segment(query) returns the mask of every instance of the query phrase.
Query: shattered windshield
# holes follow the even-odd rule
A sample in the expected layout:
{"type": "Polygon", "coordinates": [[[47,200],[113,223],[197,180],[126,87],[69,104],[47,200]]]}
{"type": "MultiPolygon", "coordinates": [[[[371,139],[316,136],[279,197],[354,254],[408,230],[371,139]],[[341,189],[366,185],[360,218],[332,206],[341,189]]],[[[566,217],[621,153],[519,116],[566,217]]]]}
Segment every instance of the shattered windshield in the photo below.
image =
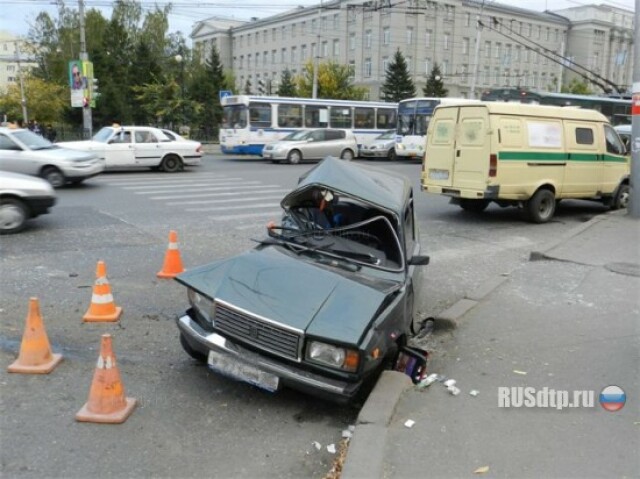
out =
{"type": "Polygon", "coordinates": [[[396,229],[394,217],[387,212],[360,200],[337,193],[326,188],[314,187],[307,190],[294,205],[290,205],[285,212],[281,226],[274,226],[269,231],[270,236],[306,251],[321,255],[328,255],[362,265],[393,271],[400,271],[404,265],[404,256],[396,229]]]}

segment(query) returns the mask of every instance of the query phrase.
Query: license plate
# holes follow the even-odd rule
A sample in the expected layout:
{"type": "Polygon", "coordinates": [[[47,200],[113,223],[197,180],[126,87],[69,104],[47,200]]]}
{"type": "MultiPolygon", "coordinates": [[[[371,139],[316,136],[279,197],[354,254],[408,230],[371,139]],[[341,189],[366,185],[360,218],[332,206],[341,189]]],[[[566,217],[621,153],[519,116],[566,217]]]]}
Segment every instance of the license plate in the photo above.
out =
{"type": "Polygon", "coordinates": [[[449,177],[449,171],[447,170],[440,170],[432,169],[430,170],[429,171],[429,178],[435,180],[447,180],[449,177]]]}
{"type": "Polygon", "coordinates": [[[271,154],[267,153],[266,152],[263,156],[268,159],[270,159],[274,156],[271,154]]]}
{"type": "Polygon", "coordinates": [[[265,372],[253,366],[239,363],[226,355],[210,350],[208,357],[208,364],[211,369],[230,378],[248,383],[271,392],[277,391],[279,387],[279,377],[273,374],[265,372]]]}

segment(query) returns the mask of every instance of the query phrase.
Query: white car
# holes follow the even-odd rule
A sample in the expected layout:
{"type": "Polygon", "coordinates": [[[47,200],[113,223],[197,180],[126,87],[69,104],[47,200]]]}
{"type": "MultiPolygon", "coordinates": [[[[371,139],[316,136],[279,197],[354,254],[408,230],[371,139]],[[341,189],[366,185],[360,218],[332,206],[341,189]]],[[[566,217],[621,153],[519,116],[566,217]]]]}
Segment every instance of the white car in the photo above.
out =
{"type": "Polygon", "coordinates": [[[202,155],[202,145],[198,142],[188,140],[182,141],[174,141],[158,128],[137,126],[121,126],[116,125],[109,127],[104,127],[95,134],[91,140],[71,142],[62,142],[57,144],[66,148],[91,152],[96,154],[105,160],[107,170],[148,167],[152,169],[158,169],[168,172],[174,172],[183,170],[185,166],[196,166],[201,163],[202,155]]]}
{"type": "Polygon", "coordinates": [[[5,171],[0,171],[0,234],[10,234],[19,232],[25,227],[28,220],[49,212],[49,208],[55,204],[57,198],[52,186],[43,179],[5,171]]]}
{"type": "Polygon", "coordinates": [[[67,149],[53,143],[29,130],[0,127],[0,170],[41,177],[49,182],[53,187],[57,188],[69,183],[78,184],[85,180],[101,173],[104,169],[104,161],[94,154],[67,149]]]}

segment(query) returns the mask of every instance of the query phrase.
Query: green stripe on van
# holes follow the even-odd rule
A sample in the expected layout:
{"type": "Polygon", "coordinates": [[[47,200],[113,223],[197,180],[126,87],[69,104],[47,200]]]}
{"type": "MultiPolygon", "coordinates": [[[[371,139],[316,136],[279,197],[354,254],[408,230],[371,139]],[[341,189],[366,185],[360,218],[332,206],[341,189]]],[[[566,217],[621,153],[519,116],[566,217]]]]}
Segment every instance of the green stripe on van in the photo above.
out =
{"type": "Polygon", "coordinates": [[[587,162],[594,162],[598,161],[623,163],[627,161],[625,157],[621,156],[605,155],[602,161],[600,155],[589,153],[569,153],[541,152],[502,151],[498,156],[499,160],[524,161],[547,162],[564,162],[568,161],[587,162]]]}

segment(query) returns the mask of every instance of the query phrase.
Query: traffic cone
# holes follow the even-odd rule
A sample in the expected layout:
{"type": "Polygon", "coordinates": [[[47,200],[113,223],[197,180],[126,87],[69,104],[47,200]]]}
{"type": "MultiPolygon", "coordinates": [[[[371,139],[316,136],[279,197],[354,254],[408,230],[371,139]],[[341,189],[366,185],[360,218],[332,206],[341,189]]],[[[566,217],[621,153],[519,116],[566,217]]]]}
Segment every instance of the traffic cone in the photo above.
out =
{"type": "Polygon", "coordinates": [[[101,338],[101,347],[87,402],[75,416],[76,421],[117,424],[124,422],[132,412],[137,403],[137,399],[125,397],[125,392],[112,348],[112,339],[110,334],[103,334],[101,338]]]}
{"type": "Polygon", "coordinates": [[[50,344],[44,326],[40,312],[38,299],[35,297],[30,297],[28,314],[19,354],[18,359],[8,367],[8,372],[14,373],[35,374],[48,374],[57,366],[62,359],[62,354],[52,354],[50,344]]]}
{"type": "Polygon", "coordinates": [[[162,269],[157,275],[160,278],[172,278],[185,271],[182,262],[178,247],[177,232],[172,229],[169,233],[169,242],[162,269]]]}
{"type": "Polygon", "coordinates": [[[104,261],[98,261],[96,271],[96,278],[93,290],[90,306],[83,318],[83,322],[113,322],[118,321],[122,313],[122,308],[115,305],[106,274],[106,267],[104,261]]]}

